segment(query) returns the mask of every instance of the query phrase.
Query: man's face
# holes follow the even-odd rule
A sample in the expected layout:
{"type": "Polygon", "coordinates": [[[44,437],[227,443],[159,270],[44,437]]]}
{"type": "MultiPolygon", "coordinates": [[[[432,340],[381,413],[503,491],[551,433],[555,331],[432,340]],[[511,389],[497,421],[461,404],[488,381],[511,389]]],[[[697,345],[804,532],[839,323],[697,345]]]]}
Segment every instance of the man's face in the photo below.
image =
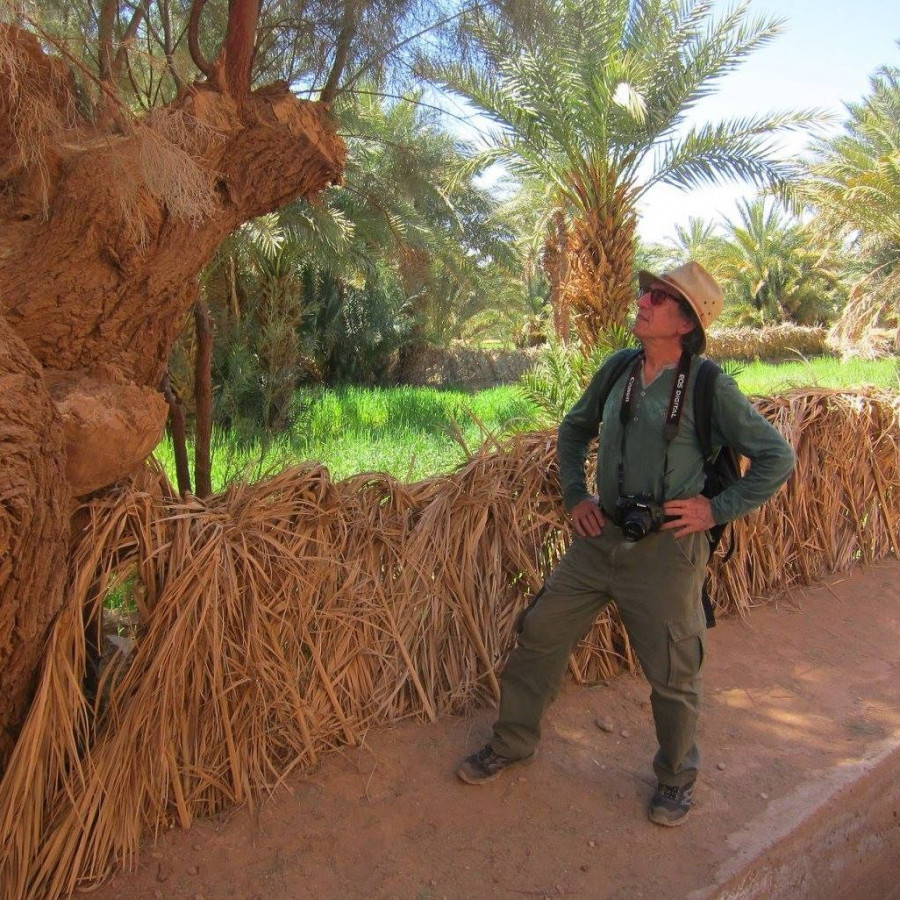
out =
{"type": "Polygon", "coordinates": [[[684,312],[675,296],[662,284],[654,283],[649,290],[641,290],[637,303],[637,314],[632,330],[635,336],[642,340],[651,339],[666,339],[679,340],[681,336],[690,332],[695,326],[684,312]]]}

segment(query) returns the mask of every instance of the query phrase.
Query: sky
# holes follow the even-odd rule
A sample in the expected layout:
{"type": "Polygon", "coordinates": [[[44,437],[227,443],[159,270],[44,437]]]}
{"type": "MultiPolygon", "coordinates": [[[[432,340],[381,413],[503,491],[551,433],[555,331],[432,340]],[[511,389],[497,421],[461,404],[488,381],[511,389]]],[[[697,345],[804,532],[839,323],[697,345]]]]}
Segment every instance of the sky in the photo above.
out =
{"type": "MultiPolygon", "coordinates": [[[[750,0],[751,15],[775,16],[786,20],[781,35],[748,57],[739,69],[723,77],[716,92],[699,103],[693,112],[699,122],[801,108],[823,108],[834,114],[836,121],[830,128],[835,133],[846,116],[843,104],[860,100],[868,92],[870,76],[882,65],[900,66],[900,4],[895,0],[750,0]]],[[[706,219],[735,218],[737,200],[757,194],[752,185],[729,185],[685,191],[662,185],[650,189],[639,206],[639,234],[644,241],[663,241],[673,236],[676,224],[685,224],[690,215],[706,219]]],[[[791,155],[802,152],[806,138],[799,134],[784,137],[784,152],[791,155]]]]}

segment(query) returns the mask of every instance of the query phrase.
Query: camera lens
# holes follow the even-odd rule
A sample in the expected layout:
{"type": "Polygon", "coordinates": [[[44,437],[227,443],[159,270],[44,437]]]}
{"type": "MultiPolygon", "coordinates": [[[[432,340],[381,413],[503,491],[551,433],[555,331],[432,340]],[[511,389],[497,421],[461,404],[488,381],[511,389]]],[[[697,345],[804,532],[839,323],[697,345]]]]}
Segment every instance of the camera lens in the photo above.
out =
{"type": "Polygon", "coordinates": [[[639,540],[646,536],[649,531],[650,525],[650,515],[644,510],[633,510],[625,519],[622,525],[622,529],[623,537],[628,541],[634,542],[639,540]]]}

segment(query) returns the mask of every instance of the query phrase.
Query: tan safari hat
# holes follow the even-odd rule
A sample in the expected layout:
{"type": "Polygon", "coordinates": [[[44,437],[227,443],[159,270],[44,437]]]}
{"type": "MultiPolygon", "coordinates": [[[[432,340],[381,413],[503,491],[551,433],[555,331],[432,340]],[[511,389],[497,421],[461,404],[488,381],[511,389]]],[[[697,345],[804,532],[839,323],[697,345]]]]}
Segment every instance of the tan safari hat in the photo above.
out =
{"type": "Polygon", "coordinates": [[[717,283],[701,265],[692,261],[659,275],[642,270],[637,274],[640,288],[649,290],[654,284],[664,285],[670,288],[678,295],[684,298],[696,313],[704,332],[721,313],[724,306],[723,292],[717,283]]]}

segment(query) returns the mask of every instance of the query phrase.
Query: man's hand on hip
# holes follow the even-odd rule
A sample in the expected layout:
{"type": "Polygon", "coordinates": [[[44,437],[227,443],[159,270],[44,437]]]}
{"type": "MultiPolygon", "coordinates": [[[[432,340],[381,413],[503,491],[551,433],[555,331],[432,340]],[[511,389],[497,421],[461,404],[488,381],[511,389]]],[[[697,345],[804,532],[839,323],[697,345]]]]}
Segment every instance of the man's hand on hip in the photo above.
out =
{"type": "Polygon", "coordinates": [[[663,506],[665,515],[673,519],[662,523],[661,530],[675,530],[675,538],[681,538],[693,533],[709,530],[716,524],[714,519],[710,499],[701,495],[686,499],[666,501],[663,506]]]}
{"type": "Polygon", "coordinates": [[[606,526],[606,518],[599,504],[598,498],[593,497],[578,503],[571,511],[570,515],[574,529],[579,536],[586,537],[595,537],[600,535],[606,526]]]}

